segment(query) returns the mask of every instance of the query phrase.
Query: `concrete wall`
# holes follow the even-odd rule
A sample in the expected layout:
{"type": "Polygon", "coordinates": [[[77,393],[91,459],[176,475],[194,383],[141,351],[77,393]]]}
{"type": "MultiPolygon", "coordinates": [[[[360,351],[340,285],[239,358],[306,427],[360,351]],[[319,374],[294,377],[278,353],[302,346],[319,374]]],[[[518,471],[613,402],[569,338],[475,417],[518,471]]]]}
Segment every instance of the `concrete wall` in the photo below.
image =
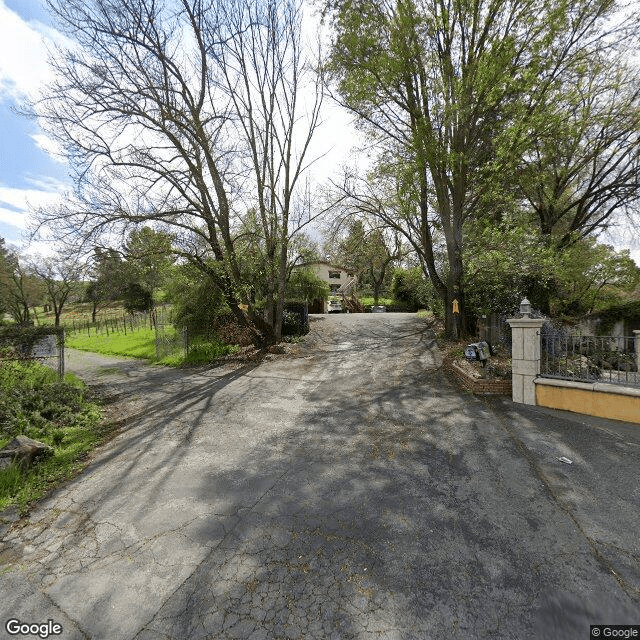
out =
{"type": "Polygon", "coordinates": [[[627,421],[640,424],[640,388],[625,387],[603,383],[585,383],[544,378],[535,378],[535,389],[536,405],[571,411],[578,413],[600,417],[627,421]]]}
{"type": "MultiPolygon", "coordinates": [[[[580,321],[578,326],[578,330],[585,335],[598,335],[598,331],[601,323],[600,319],[596,318],[587,318],[580,321]]],[[[618,320],[613,326],[611,330],[607,331],[606,335],[622,337],[626,336],[625,329],[625,320],[618,320]]]]}
{"type": "MultiPolygon", "coordinates": [[[[591,383],[540,377],[540,361],[541,357],[540,328],[545,320],[529,318],[528,314],[521,318],[507,320],[512,329],[512,398],[514,402],[571,411],[578,413],[600,417],[627,421],[640,424],[640,388],[603,383],[591,383]]],[[[635,350],[638,357],[638,369],[640,369],[640,331],[635,331],[635,350]]]]}

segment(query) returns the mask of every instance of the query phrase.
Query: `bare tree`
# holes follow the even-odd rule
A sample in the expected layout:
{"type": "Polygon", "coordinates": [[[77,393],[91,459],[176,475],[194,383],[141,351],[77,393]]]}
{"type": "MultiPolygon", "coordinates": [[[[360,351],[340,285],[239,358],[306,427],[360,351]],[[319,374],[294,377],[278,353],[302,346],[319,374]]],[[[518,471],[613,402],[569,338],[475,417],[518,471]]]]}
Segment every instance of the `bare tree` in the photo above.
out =
{"type": "Polygon", "coordinates": [[[431,273],[443,273],[446,260],[446,246],[438,221],[438,216],[433,208],[420,208],[420,196],[411,180],[403,181],[401,169],[391,172],[380,171],[364,176],[354,169],[344,168],[342,179],[331,183],[329,199],[336,203],[330,234],[334,233],[341,228],[348,228],[356,218],[374,221],[372,229],[381,227],[391,232],[392,240],[395,250],[389,253],[390,261],[401,259],[410,252],[414,255],[426,279],[431,279],[431,273]]]}
{"type": "Polygon", "coordinates": [[[353,270],[357,277],[360,290],[363,285],[369,285],[373,291],[374,304],[378,305],[382,288],[390,273],[390,267],[406,255],[406,250],[402,247],[401,233],[382,221],[378,215],[371,215],[365,206],[352,197],[349,201],[342,200],[342,211],[348,215],[338,216],[334,219],[328,235],[331,248],[327,252],[335,262],[353,270]]]}
{"type": "Polygon", "coordinates": [[[594,60],[592,65],[579,68],[549,96],[546,119],[537,130],[529,153],[524,157],[518,172],[518,188],[537,219],[541,233],[562,249],[587,236],[600,234],[622,211],[632,214],[640,198],[640,71],[622,63],[612,68],[603,61],[594,60]]]}
{"type": "Polygon", "coordinates": [[[323,93],[319,76],[309,83],[305,80],[311,70],[304,63],[300,35],[300,7],[292,3],[269,2],[265,3],[231,2],[221,4],[222,19],[210,24],[212,42],[225,42],[212,48],[213,55],[224,76],[228,100],[233,106],[241,130],[248,144],[251,167],[251,195],[257,197],[257,218],[265,252],[266,275],[267,321],[276,329],[276,339],[280,338],[287,272],[288,243],[292,232],[296,232],[304,221],[299,215],[306,210],[303,192],[296,200],[296,188],[305,167],[305,159],[312,136],[318,125],[323,93]],[[302,127],[298,116],[305,108],[308,112],[302,127]],[[301,95],[301,87],[313,90],[305,95],[301,95]],[[255,28],[264,22],[268,28],[255,28]]]}
{"type": "Polygon", "coordinates": [[[322,93],[319,81],[307,64],[300,37],[301,6],[298,0],[255,2],[251,0],[177,0],[163,4],[154,0],[47,0],[63,30],[78,44],[74,49],[59,52],[53,62],[58,77],[44,98],[33,109],[46,123],[47,129],[68,151],[75,170],[76,198],[56,211],[39,211],[40,225],[54,225],[69,242],[87,247],[125,236],[133,225],[151,224],[172,234],[174,252],[204,272],[221,292],[237,319],[251,328],[256,342],[280,337],[287,244],[293,232],[298,187],[310,141],[318,125],[322,93]],[[267,325],[251,309],[248,319],[238,305],[251,302],[248,283],[238,256],[242,223],[248,211],[257,205],[260,213],[262,240],[269,266],[264,276],[270,302],[277,298],[275,313],[271,302],[267,325]],[[310,84],[312,101],[303,101],[299,93],[310,84]]]}
{"type": "Polygon", "coordinates": [[[58,256],[31,260],[30,269],[40,280],[44,288],[46,297],[51,303],[54,313],[56,327],[60,326],[60,316],[70,294],[77,291],[82,277],[87,268],[75,258],[70,258],[62,255],[58,256]]]}

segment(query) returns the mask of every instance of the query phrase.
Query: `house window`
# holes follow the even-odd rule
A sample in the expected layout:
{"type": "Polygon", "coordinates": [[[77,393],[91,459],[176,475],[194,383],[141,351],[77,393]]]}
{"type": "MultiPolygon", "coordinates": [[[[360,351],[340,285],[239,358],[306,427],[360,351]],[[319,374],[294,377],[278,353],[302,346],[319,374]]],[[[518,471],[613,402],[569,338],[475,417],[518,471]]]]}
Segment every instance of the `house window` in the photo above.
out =
{"type": "Polygon", "coordinates": [[[339,271],[329,271],[329,278],[332,279],[340,279],[341,275],[341,272],[339,271]]]}
{"type": "Polygon", "coordinates": [[[336,284],[332,284],[331,283],[330,288],[331,293],[335,293],[339,291],[340,287],[340,285],[336,284]]]}

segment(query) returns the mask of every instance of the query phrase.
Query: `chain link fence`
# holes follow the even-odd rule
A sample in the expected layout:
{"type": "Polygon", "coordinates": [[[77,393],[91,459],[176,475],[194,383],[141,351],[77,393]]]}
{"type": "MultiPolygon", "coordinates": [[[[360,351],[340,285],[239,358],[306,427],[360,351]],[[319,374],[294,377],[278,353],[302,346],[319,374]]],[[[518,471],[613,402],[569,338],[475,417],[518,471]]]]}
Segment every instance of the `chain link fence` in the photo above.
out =
{"type": "Polygon", "coordinates": [[[156,356],[158,360],[175,355],[182,355],[187,356],[189,352],[189,335],[187,329],[175,329],[173,324],[165,323],[162,324],[158,323],[155,327],[155,340],[156,356]]]}

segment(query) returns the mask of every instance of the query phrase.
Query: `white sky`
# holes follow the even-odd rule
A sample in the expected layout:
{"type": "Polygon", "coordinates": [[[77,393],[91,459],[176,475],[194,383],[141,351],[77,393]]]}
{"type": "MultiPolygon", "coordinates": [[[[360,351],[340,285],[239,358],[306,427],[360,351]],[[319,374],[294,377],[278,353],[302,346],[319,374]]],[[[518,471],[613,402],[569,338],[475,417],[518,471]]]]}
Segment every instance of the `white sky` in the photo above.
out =
{"type": "MultiPolygon", "coordinates": [[[[17,117],[5,117],[6,107],[37,97],[40,88],[52,78],[47,64],[48,50],[53,43],[66,44],[70,42],[61,34],[41,20],[29,18],[7,7],[5,0],[0,0],[0,108],[5,108],[0,114],[0,127],[5,148],[0,150],[0,235],[7,237],[5,225],[11,225],[13,230],[25,229],[29,209],[54,204],[71,185],[64,179],[65,167],[53,144],[33,122],[29,132],[18,131],[21,125],[17,117]],[[48,163],[41,162],[43,153],[48,157],[48,163]]],[[[319,182],[338,172],[342,164],[353,160],[353,147],[362,141],[353,127],[349,115],[327,99],[323,118],[324,124],[318,133],[308,159],[325,154],[310,170],[314,182],[319,182]]],[[[628,229],[619,229],[607,239],[619,248],[630,248],[636,261],[640,264],[640,235],[628,229]]],[[[304,34],[311,39],[317,31],[317,20],[307,16],[304,34]]],[[[37,5],[44,6],[44,0],[22,0],[33,9],[37,5]]],[[[47,250],[40,246],[37,251],[47,250]]]]}

